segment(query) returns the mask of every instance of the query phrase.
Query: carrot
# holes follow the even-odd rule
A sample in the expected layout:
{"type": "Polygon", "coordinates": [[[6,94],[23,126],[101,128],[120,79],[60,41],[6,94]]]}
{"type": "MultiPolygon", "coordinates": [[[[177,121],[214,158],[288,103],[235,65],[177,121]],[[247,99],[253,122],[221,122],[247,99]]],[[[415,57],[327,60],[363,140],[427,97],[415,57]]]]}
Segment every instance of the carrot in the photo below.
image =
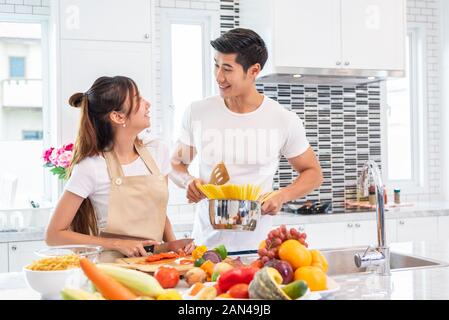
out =
{"type": "Polygon", "coordinates": [[[92,282],[96,288],[106,299],[111,300],[133,300],[137,298],[137,296],[124,286],[117,281],[111,277],[105,274],[100,270],[96,266],[96,265],[86,258],[80,258],[80,265],[82,269],[85,274],[92,282]]]}

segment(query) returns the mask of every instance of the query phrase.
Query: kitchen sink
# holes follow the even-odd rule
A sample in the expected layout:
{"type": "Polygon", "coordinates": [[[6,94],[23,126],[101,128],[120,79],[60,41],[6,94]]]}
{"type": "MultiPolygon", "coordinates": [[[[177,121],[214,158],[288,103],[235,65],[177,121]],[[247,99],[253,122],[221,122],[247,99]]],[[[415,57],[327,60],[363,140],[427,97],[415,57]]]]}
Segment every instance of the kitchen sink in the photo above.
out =
{"type": "MultiPolygon", "coordinates": [[[[355,265],[354,256],[357,252],[362,254],[367,248],[349,248],[345,249],[339,249],[321,250],[321,251],[328,261],[329,266],[328,275],[334,276],[347,274],[368,272],[372,271],[367,268],[359,268],[355,265]]],[[[440,267],[448,265],[447,263],[426,258],[393,252],[390,252],[390,266],[391,272],[406,270],[437,267],[440,267]]]]}

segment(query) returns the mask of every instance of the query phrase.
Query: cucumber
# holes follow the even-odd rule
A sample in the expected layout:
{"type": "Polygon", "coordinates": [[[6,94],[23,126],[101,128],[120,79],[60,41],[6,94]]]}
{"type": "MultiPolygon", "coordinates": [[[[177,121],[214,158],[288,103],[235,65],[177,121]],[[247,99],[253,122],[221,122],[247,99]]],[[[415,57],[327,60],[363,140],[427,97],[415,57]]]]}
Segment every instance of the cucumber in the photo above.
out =
{"type": "Polygon", "coordinates": [[[301,297],[307,292],[308,288],[308,286],[306,282],[302,280],[298,280],[293,282],[282,287],[282,290],[293,300],[297,299],[301,297]]]}

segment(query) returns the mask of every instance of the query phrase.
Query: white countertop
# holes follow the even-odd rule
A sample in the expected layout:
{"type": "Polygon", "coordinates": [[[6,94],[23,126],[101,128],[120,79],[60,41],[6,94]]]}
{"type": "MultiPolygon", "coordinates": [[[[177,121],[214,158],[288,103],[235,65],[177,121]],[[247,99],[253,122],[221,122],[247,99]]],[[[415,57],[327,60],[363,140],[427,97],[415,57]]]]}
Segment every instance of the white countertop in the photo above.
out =
{"type": "MultiPolygon", "coordinates": [[[[279,225],[284,224],[288,225],[301,224],[322,223],[343,222],[361,220],[375,220],[375,211],[361,211],[351,213],[329,214],[302,215],[282,212],[274,217],[274,225],[279,225]]],[[[449,201],[438,201],[436,202],[428,202],[416,203],[411,206],[392,208],[388,208],[385,214],[385,219],[395,219],[419,217],[440,216],[449,216],[449,201]]],[[[0,232],[0,243],[23,241],[35,241],[44,239],[44,230],[39,231],[33,230],[32,231],[16,232],[0,232]]],[[[193,227],[193,222],[194,216],[190,213],[187,215],[177,215],[171,218],[174,232],[180,232],[191,231],[193,227]]]]}
{"type": "MultiPolygon", "coordinates": [[[[399,299],[410,300],[433,299],[449,299],[449,263],[448,266],[411,270],[404,270],[392,271],[391,276],[380,276],[373,273],[353,274],[341,276],[333,276],[333,279],[340,285],[340,289],[336,292],[326,297],[326,299],[339,300],[367,299],[372,300],[382,299],[392,300],[399,299]]],[[[399,243],[391,245],[391,251],[437,260],[445,262],[449,262],[449,242],[441,242],[435,243],[425,242],[409,243],[399,243]]],[[[22,273],[11,273],[7,274],[0,274],[0,300],[37,300],[41,299],[39,294],[28,288],[22,273]]]]}

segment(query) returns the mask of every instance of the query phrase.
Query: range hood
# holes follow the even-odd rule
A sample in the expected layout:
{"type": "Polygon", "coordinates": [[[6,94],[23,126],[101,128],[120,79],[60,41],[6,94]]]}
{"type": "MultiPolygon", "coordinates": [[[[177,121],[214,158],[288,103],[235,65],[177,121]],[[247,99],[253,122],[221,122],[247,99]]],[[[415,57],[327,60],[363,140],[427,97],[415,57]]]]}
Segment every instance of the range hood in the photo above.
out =
{"type": "MultiPolygon", "coordinates": [[[[324,69],[320,69],[321,73],[315,74],[310,70],[302,70],[299,72],[296,70],[288,71],[284,73],[271,73],[260,76],[256,81],[258,83],[274,83],[297,84],[320,85],[364,85],[378,82],[386,80],[392,76],[388,75],[378,74],[374,76],[372,75],[360,75],[360,73],[355,73],[349,72],[344,75],[336,75],[332,72],[328,72],[324,69]]],[[[392,77],[398,77],[397,75],[392,77]]]]}
{"type": "Polygon", "coordinates": [[[306,84],[329,85],[360,85],[379,82],[391,78],[404,77],[404,71],[390,71],[368,70],[344,69],[307,68],[276,67],[278,68],[270,68],[271,74],[263,70],[257,81],[259,83],[277,83],[306,84]]]}

